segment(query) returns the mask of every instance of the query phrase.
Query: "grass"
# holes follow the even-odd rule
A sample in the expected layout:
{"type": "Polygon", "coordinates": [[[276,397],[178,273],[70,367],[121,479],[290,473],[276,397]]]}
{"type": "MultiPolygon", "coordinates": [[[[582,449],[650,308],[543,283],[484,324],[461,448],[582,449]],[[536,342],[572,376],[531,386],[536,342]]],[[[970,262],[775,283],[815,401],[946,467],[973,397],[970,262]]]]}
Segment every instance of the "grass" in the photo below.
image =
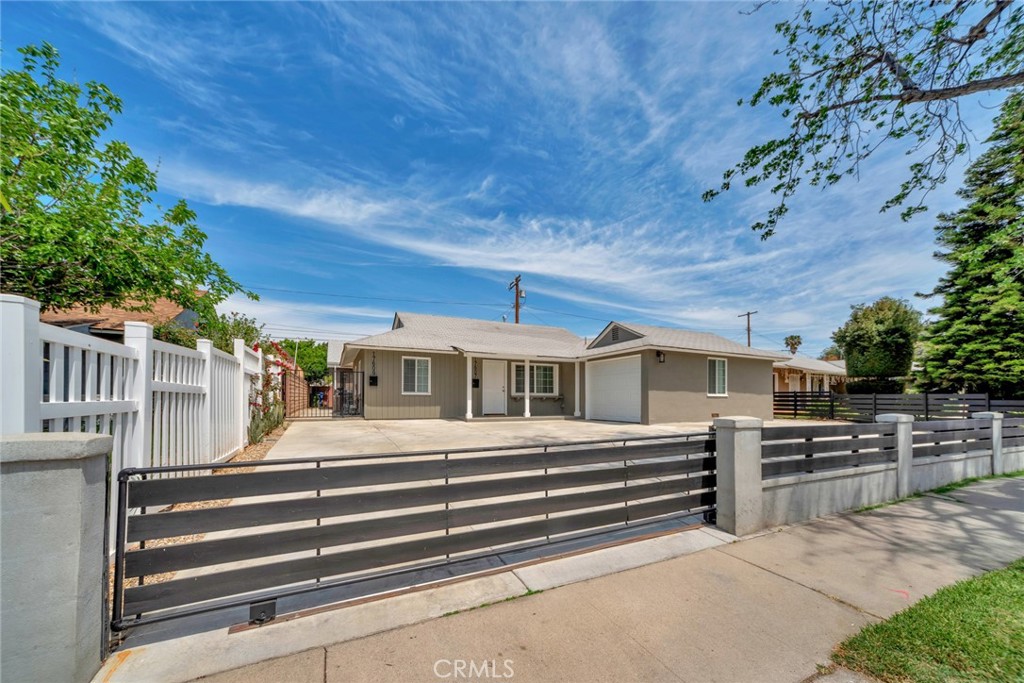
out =
{"type": "Polygon", "coordinates": [[[833,659],[840,665],[875,677],[887,683],[1007,682],[1024,680],[1024,557],[1004,569],[991,572],[944,588],[884,622],[869,626],[837,647],[833,659]]]}

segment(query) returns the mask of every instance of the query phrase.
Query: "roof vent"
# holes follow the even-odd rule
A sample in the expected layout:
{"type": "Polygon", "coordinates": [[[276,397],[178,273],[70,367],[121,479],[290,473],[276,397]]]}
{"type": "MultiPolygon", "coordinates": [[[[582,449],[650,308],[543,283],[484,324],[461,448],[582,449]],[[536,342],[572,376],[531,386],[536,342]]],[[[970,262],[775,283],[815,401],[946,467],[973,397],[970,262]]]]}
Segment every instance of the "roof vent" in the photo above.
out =
{"type": "Polygon", "coordinates": [[[620,330],[618,326],[612,328],[611,333],[611,341],[615,342],[619,341],[619,334],[620,330]]]}

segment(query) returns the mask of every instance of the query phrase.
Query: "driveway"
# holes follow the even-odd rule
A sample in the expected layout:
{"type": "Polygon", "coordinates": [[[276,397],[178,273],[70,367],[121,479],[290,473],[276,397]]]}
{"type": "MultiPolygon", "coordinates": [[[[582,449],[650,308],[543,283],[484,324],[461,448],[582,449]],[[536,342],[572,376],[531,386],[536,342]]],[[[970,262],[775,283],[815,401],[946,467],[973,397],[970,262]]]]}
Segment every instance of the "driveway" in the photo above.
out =
{"type": "MultiPolygon", "coordinates": [[[[525,445],[606,439],[611,440],[650,437],[708,431],[709,422],[684,422],[648,425],[578,420],[475,420],[471,421],[430,419],[404,420],[367,420],[351,418],[319,421],[294,421],[269,453],[267,459],[281,459],[316,456],[377,453],[387,453],[510,445],[525,445]]],[[[780,420],[766,421],[766,425],[826,424],[821,421],[780,420]]]]}

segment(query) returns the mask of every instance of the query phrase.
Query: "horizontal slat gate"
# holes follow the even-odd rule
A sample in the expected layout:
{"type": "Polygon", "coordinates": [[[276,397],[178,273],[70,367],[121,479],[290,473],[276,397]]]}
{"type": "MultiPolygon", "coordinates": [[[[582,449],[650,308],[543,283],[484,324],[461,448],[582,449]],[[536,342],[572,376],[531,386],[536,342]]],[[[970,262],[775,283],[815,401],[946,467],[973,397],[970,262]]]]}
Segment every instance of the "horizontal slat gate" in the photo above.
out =
{"type": "Polygon", "coordinates": [[[715,502],[715,463],[713,434],[701,433],[623,444],[604,443],[262,462],[252,472],[200,473],[200,468],[178,468],[193,476],[152,478],[167,467],[123,471],[119,505],[118,587],[124,579],[186,571],[160,583],[144,582],[115,594],[114,629],[200,611],[202,601],[217,600],[219,605],[250,603],[254,592],[290,588],[299,582],[331,584],[360,572],[383,570],[404,564],[444,562],[459,554],[488,554],[526,543],[544,543],[560,535],[584,533],[638,521],[711,509],[715,502]],[[232,505],[182,510],[176,504],[229,499],[232,505]],[[148,541],[191,536],[184,542],[145,547],[148,541]]]}

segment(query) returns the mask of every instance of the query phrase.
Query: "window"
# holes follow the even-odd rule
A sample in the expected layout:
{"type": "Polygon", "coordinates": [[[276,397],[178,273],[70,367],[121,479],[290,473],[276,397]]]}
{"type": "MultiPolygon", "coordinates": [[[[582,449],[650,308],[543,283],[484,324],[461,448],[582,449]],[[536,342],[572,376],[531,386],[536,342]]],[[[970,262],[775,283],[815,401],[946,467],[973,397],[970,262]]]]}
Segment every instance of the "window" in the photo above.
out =
{"type": "Polygon", "coordinates": [[[708,387],[707,392],[709,396],[727,396],[727,363],[726,359],[708,358],[708,387]]]}
{"type": "Polygon", "coordinates": [[[430,359],[419,357],[402,357],[402,394],[421,395],[430,395],[430,359]]]}
{"type": "MultiPolygon", "coordinates": [[[[531,396],[543,395],[548,396],[553,396],[557,394],[558,387],[557,378],[557,366],[549,364],[530,364],[530,374],[531,396]]],[[[514,394],[522,395],[525,391],[525,364],[514,364],[514,394]]]]}

